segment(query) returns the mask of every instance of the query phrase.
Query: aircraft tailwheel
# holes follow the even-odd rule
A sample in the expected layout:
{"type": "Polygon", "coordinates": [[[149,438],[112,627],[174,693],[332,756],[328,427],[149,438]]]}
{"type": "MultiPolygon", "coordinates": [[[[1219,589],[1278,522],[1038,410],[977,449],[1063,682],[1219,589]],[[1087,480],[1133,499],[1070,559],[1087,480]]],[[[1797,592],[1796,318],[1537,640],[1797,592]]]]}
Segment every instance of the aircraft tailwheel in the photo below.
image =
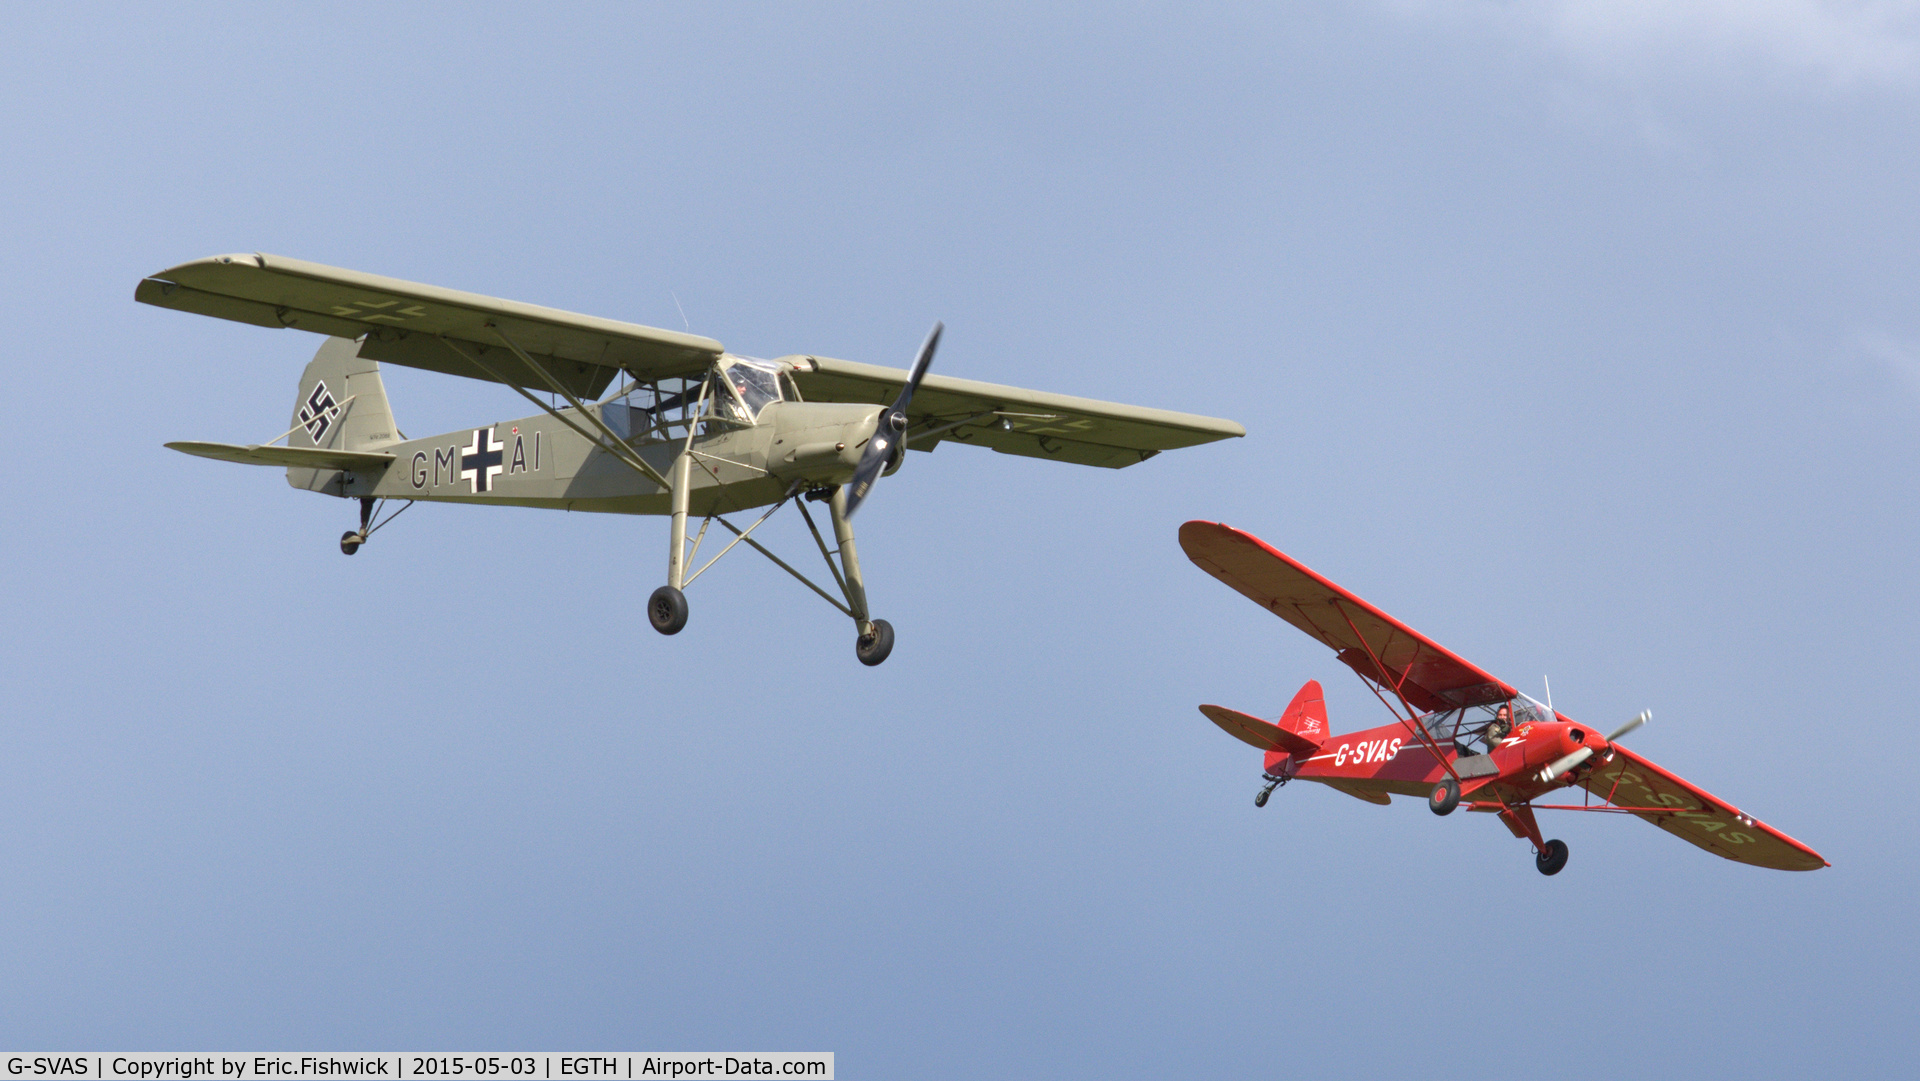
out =
{"type": "Polygon", "coordinates": [[[664,635],[673,635],[683,629],[688,619],[688,604],[682,591],[671,586],[661,586],[650,595],[647,604],[647,615],[652,628],[664,635]]]}
{"type": "Polygon", "coordinates": [[[1460,802],[1461,795],[1458,783],[1453,777],[1449,776],[1438,782],[1430,793],[1428,801],[1429,809],[1436,815],[1445,816],[1453,812],[1460,802]]]}
{"type": "Polygon", "coordinates": [[[1536,867],[1544,875],[1555,875],[1564,868],[1569,858],[1569,850],[1565,842],[1558,839],[1551,839],[1546,842],[1545,849],[1536,854],[1536,867]]]}
{"type": "Polygon", "coordinates": [[[863,665],[876,666],[885,661],[890,654],[894,644],[894,631],[886,620],[874,620],[871,624],[871,632],[856,639],[856,653],[859,660],[863,665]]]}
{"type": "Polygon", "coordinates": [[[355,554],[361,545],[366,542],[366,537],[356,531],[348,531],[343,534],[340,540],[340,547],[343,554],[350,555],[355,554]]]}

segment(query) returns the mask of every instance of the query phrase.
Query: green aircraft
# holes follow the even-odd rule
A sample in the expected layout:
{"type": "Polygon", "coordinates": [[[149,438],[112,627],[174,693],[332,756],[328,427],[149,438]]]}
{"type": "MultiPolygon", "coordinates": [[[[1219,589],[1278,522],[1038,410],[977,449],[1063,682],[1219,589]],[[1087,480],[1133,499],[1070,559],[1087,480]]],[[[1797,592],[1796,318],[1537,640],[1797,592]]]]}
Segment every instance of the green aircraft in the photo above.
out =
{"type": "Polygon", "coordinates": [[[878,479],[899,469],[906,449],[929,451],[946,442],[984,446],[999,452],[1119,469],[1161,452],[1246,434],[1235,422],[927,374],[942,330],[936,322],[910,371],[800,354],[767,361],[728,353],[712,339],[262,254],[238,254],[186,262],[141,281],[134,296],[139,302],[272,328],[295,328],[326,336],[301,378],[289,431],[263,444],[171,442],[168,448],[225,461],[284,467],[291,486],[359,501],[359,527],[343,534],[339,547],[349,556],[415,501],[436,501],[670,516],[667,580],[647,601],[648,620],[662,635],[678,633],[687,621],[686,587],[742,542],[802,581],[855,622],[857,659],[870,666],[886,660],[894,641],[889,623],[872,618],[850,523],[878,479]],[[409,439],[395,424],[379,374],[383,362],[505,384],[538,408],[534,414],[422,439],[409,439]],[[799,509],[828,567],[838,598],[752,538],[756,529],[790,501],[799,509]],[[733,534],[726,546],[688,574],[714,522],[733,534]],[[825,502],[836,542],[830,549],[806,504],[825,502]],[[768,507],[743,529],[725,515],[768,507]]]}

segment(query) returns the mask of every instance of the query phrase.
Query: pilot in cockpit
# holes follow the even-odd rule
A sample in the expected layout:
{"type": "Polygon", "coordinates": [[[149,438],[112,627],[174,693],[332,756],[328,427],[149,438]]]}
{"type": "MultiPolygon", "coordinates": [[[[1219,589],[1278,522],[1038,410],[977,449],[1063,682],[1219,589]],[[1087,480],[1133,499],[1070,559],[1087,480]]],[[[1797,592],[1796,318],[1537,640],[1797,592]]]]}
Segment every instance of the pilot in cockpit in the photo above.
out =
{"type": "Polygon", "coordinates": [[[765,405],[782,400],[782,393],[777,370],[774,366],[760,362],[750,362],[741,358],[737,358],[726,370],[727,378],[747,408],[749,417],[756,417],[765,405]]]}
{"type": "Polygon", "coordinates": [[[1510,704],[1503,703],[1498,709],[1494,719],[1483,731],[1483,735],[1490,751],[1497,747],[1512,731],[1510,704]]]}

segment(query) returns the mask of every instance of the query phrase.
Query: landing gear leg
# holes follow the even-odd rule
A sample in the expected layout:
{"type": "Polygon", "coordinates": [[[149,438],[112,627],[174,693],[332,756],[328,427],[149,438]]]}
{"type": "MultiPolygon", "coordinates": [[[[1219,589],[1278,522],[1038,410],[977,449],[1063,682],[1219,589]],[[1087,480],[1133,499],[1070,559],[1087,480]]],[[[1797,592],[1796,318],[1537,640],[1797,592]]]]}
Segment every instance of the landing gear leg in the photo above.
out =
{"type": "Polygon", "coordinates": [[[1266,783],[1256,796],[1254,802],[1256,807],[1264,807],[1267,803],[1271,794],[1276,788],[1284,785],[1291,778],[1287,775],[1276,776],[1269,773],[1262,775],[1266,783]]]}
{"type": "Polygon", "coordinates": [[[690,500],[691,456],[683,452],[673,463],[669,477],[671,514],[668,583],[654,591],[646,604],[650,626],[663,635],[677,634],[685,626],[688,616],[688,606],[681,588],[685,585],[686,534],[690,500]]]}
{"type": "Polygon", "coordinates": [[[856,625],[856,655],[862,664],[876,666],[885,661],[893,648],[894,636],[892,628],[886,621],[871,619],[850,521],[846,512],[847,486],[840,486],[828,501],[843,574],[848,605],[856,625]]]}
{"type": "Polygon", "coordinates": [[[368,540],[369,528],[376,500],[372,497],[361,497],[359,501],[360,505],[360,525],[358,530],[343,533],[340,542],[341,551],[347,555],[352,555],[368,540]]]}
{"type": "Polygon", "coordinates": [[[1536,849],[1536,868],[1544,875],[1555,875],[1565,867],[1569,854],[1568,846],[1559,839],[1546,840],[1540,831],[1530,805],[1523,803],[1506,805],[1498,814],[1501,819],[1515,836],[1529,840],[1536,849]]]}

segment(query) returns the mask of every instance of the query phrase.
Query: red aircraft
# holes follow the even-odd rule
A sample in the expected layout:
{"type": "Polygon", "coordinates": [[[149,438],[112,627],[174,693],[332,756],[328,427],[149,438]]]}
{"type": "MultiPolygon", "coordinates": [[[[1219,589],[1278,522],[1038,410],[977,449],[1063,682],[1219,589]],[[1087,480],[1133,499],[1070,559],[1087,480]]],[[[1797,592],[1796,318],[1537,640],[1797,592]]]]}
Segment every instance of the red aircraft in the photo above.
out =
{"type": "Polygon", "coordinates": [[[1426,796],[1432,813],[1445,816],[1460,806],[1497,815],[1514,835],[1531,841],[1540,873],[1556,875],[1568,862],[1567,844],[1544,838],[1533,813],[1540,809],[1632,814],[1727,860],[1782,870],[1813,870],[1830,865],[1814,850],[1642,758],[1616,741],[1651,718],[1647,711],[1606,737],[1522,694],[1250,534],[1216,523],[1192,521],[1180,527],[1180,544],[1196,565],[1327,646],[1368,685],[1395,716],[1395,723],[1338,737],[1331,736],[1320,683],[1307,681],[1275,724],[1219,706],[1202,705],[1200,711],[1228,733],[1266,752],[1264,786],[1254,801],[1263,807],[1273,789],[1295,778],[1316,781],[1370,803],[1388,804],[1391,794],[1426,796]],[[1580,802],[1535,802],[1572,787],[1582,789],[1580,802]]]}

